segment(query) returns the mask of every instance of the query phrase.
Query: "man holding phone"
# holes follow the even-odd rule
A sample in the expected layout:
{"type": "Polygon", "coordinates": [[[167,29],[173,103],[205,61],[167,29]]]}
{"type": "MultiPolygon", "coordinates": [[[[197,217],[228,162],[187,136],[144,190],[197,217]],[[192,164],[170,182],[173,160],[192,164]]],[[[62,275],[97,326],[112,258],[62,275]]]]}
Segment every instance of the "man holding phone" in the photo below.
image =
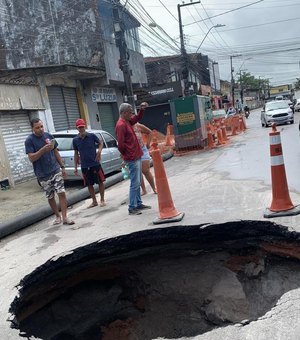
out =
{"type": "Polygon", "coordinates": [[[64,178],[66,174],[63,162],[57,148],[58,145],[52,135],[44,131],[43,122],[38,118],[31,119],[32,134],[28,136],[25,142],[25,149],[29,159],[33,163],[34,172],[44,190],[50,206],[56,217],[52,225],[57,225],[62,223],[66,225],[71,225],[75,222],[67,217],[67,202],[64,185],[64,178]],[[58,195],[61,208],[61,215],[55,200],[55,191],[58,195]]]}

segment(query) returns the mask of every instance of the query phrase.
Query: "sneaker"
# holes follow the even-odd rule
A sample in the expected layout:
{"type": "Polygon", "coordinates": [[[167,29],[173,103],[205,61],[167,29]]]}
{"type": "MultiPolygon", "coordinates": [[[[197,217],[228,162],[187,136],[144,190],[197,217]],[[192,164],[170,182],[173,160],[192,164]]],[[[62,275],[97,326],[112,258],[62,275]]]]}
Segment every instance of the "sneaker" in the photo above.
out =
{"type": "Polygon", "coordinates": [[[146,205],[142,204],[135,209],[140,210],[151,209],[152,207],[148,205],[146,205]]]}
{"type": "Polygon", "coordinates": [[[133,210],[128,210],[129,215],[139,215],[143,213],[139,210],[137,209],[136,209],[131,209],[133,210]]]}

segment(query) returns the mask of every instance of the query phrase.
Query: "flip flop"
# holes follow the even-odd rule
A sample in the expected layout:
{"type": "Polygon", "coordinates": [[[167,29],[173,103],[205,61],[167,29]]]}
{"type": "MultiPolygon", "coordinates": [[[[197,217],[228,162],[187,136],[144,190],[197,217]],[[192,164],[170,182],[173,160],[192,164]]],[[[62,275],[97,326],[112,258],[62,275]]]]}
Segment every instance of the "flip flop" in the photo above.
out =
{"type": "Polygon", "coordinates": [[[63,225],[72,225],[76,223],[72,220],[68,219],[67,219],[64,221],[63,220],[63,225]]]}
{"type": "Polygon", "coordinates": [[[106,202],[100,202],[99,206],[100,204],[100,207],[102,207],[106,206],[106,202]]]}
{"type": "Polygon", "coordinates": [[[60,216],[59,218],[57,218],[53,221],[52,225],[58,225],[62,223],[60,216]]]}
{"type": "Polygon", "coordinates": [[[91,203],[87,208],[89,209],[95,207],[99,205],[96,203],[91,203]]]}

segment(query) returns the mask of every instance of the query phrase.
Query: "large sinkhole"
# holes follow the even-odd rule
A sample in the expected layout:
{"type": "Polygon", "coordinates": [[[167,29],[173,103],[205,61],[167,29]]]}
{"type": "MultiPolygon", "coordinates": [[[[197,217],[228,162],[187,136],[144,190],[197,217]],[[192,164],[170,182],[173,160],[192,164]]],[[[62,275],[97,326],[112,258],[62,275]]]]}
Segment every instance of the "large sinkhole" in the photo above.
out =
{"type": "Polygon", "coordinates": [[[90,244],[50,260],[23,279],[19,287],[19,294],[11,305],[10,311],[14,317],[12,325],[20,330],[20,334],[27,337],[34,336],[41,339],[66,340],[70,339],[137,340],[155,339],[159,337],[170,338],[192,337],[229,324],[250,322],[262,316],[271,309],[285,292],[300,287],[300,241],[298,233],[290,232],[286,228],[269,222],[257,221],[240,221],[214,225],[208,225],[167,227],[138,232],[90,244]]]}

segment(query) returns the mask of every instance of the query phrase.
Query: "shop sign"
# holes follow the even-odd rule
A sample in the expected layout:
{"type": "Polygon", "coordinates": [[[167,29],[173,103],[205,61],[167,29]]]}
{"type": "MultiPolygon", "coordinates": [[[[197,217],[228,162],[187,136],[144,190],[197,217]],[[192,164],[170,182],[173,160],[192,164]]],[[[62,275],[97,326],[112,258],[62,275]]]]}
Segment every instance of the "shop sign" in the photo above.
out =
{"type": "Polygon", "coordinates": [[[195,116],[194,112],[184,112],[180,113],[177,113],[177,118],[176,116],[177,122],[177,124],[181,126],[190,125],[194,123],[195,121],[195,116]]]}
{"type": "Polygon", "coordinates": [[[110,88],[107,88],[93,87],[91,91],[92,101],[95,102],[116,102],[117,100],[116,94],[114,89],[110,88]]]}

